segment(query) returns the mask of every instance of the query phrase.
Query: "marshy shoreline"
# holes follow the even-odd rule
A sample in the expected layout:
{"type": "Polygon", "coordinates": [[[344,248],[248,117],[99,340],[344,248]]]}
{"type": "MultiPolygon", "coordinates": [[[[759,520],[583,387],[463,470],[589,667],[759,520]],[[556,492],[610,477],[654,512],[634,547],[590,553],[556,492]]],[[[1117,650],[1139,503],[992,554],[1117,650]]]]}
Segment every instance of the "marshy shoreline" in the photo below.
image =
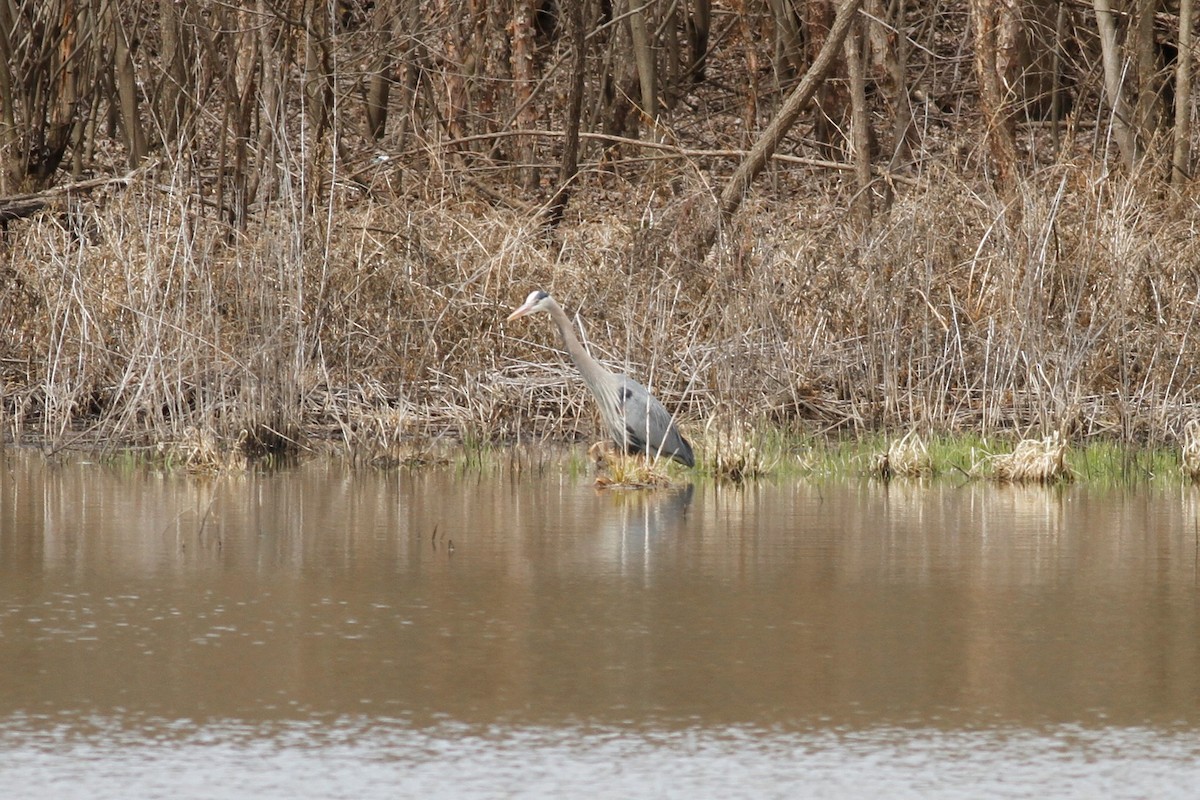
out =
{"type": "Polygon", "coordinates": [[[881,432],[844,436],[785,433],[778,429],[744,429],[737,436],[705,434],[697,443],[697,464],[693,469],[637,456],[597,459],[585,440],[544,440],[537,442],[463,442],[452,433],[428,438],[413,437],[365,448],[320,435],[291,440],[273,450],[240,442],[224,443],[190,432],[186,441],[118,448],[88,438],[84,428],[57,444],[35,435],[18,442],[0,442],[0,458],[8,454],[39,458],[51,466],[85,461],[123,470],[185,472],[199,478],[290,470],[315,461],[353,474],[361,471],[413,473],[448,470],[463,477],[501,473],[542,476],[556,474],[593,482],[597,489],[674,490],[699,481],[740,487],[758,482],[891,481],[914,484],[968,484],[1065,486],[1072,484],[1104,490],[1118,488],[1162,488],[1200,483],[1200,442],[1191,433],[1184,448],[1152,447],[1103,438],[1076,445],[1057,438],[1013,440],[1002,435],[988,440],[973,434],[934,435],[928,441],[911,431],[895,437],[881,432]]]}
{"type": "MultiPolygon", "coordinates": [[[[846,223],[827,193],[795,194],[787,208],[762,198],[698,265],[662,255],[647,265],[646,227],[628,224],[625,204],[604,206],[600,195],[614,182],[650,216],[668,205],[655,184],[595,176],[595,202],[577,195],[578,213],[550,235],[537,222],[471,197],[421,204],[414,197],[341,203],[325,215],[278,215],[233,236],[224,224],[196,213],[195,198],[146,178],[101,201],[40,215],[8,231],[3,287],[3,432],[9,442],[106,453],[139,452],[183,464],[303,452],[310,442],[335,443],[363,463],[384,463],[430,442],[455,441],[469,450],[508,443],[585,441],[600,430],[592,403],[549,325],[506,326],[502,320],[531,287],[550,287],[579,321],[597,359],[648,384],[699,446],[711,472],[719,456],[768,442],[870,442],[881,454],[904,435],[986,442],[991,453],[1055,435],[1073,451],[1116,447],[1132,463],[1150,452],[1182,452],[1198,406],[1200,259],[1191,217],[1170,216],[1162,202],[1064,165],[1048,171],[1059,183],[1027,182],[1019,224],[994,224],[1003,207],[980,202],[968,183],[945,174],[902,197],[885,221],[867,230],[846,223]]],[[[803,460],[799,444],[775,447],[778,456],[803,460]]],[[[803,179],[782,171],[778,181],[803,179]]]]}
{"type": "MultiPolygon", "coordinates": [[[[901,19],[920,46],[892,51],[879,18],[862,15],[869,36],[856,45],[896,63],[863,78],[872,92],[847,94],[845,72],[827,75],[829,97],[790,122],[759,170],[744,185],[734,178],[799,89],[805,59],[780,60],[785,23],[757,5],[718,9],[722,32],[698,71],[665,70],[657,116],[642,114],[612,84],[654,88],[629,77],[634,61],[599,57],[633,47],[628,32],[595,9],[561,27],[501,26],[486,36],[449,24],[457,4],[410,8],[412,37],[396,41],[384,6],[360,20],[322,19],[299,29],[294,19],[201,3],[219,26],[155,5],[129,11],[146,40],[111,81],[88,84],[97,116],[58,120],[74,136],[51,164],[35,146],[57,119],[31,116],[9,136],[0,204],[0,438],[53,453],[75,449],[186,466],[282,458],[333,448],[357,464],[401,464],[446,441],[471,454],[516,443],[591,442],[600,429],[593,404],[549,324],[505,325],[505,317],[534,288],[554,293],[602,365],[646,384],[700,449],[701,472],[745,478],[865,449],[863,473],[987,472],[994,455],[1016,450],[1062,467],[1080,454],[1115,451],[1122,474],[1190,474],[1200,416],[1200,191],[1174,165],[1164,114],[1143,114],[1136,160],[1113,143],[1094,20],[1081,10],[1057,40],[1070,105],[1043,106],[1037,97],[990,99],[969,63],[974,9],[951,1],[901,19]],[[186,92],[105,93],[130,77],[159,81],[172,69],[186,92]],[[470,76],[453,57],[431,62],[422,50],[483,56],[495,74],[470,76]],[[198,37],[193,60],[163,62],[172,31],[198,37]],[[921,455],[914,442],[988,454],[984,461],[921,455]]],[[[690,30],[674,9],[654,34],[669,39],[690,30]]],[[[28,80],[48,91],[65,88],[50,68],[28,80]]],[[[1196,138],[1189,126],[1175,126],[1176,144],[1196,138]]],[[[1021,479],[1022,469],[1000,466],[1000,478],[1021,479]]],[[[1138,106],[1166,101],[1145,91],[1138,106]]]]}

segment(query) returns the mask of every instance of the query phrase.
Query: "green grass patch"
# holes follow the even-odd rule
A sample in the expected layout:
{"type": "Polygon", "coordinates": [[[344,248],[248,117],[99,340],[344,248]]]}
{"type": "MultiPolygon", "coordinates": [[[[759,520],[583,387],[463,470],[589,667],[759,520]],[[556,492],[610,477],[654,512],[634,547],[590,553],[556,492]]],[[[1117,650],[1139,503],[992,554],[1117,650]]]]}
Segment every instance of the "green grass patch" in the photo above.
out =
{"type": "MultiPolygon", "coordinates": [[[[447,468],[460,475],[543,475],[557,472],[578,479],[598,476],[612,484],[649,487],[693,481],[746,482],[757,480],[914,480],[987,481],[1004,479],[997,465],[1032,441],[1005,437],[986,438],[973,433],[931,435],[926,438],[909,437],[908,444],[917,439],[924,465],[918,470],[880,473],[880,458],[897,453],[897,444],[906,441],[903,433],[868,433],[846,436],[827,436],[790,432],[769,425],[762,428],[742,427],[733,436],[709,437],[697,442],[698,465],[693,471],[661,459],[650,474],[641,460],[627,459],[599,470],[592,454],[584,446],[549,443],[506,445],[474,441],[466,443],[413,439],[384,453],[371,448],[355,454],[354,447],[330,442],[300,458],[335,458],[357,468],[422,470],[447,468]]],[[[1113,439],[1097,439],[1067,444],[1062,459],[1066,474],[1035,482],[1056,483],[1071,481],[1096,487],[1173,486],[1193,483],[1179,450],[1163,446],[1130,445],[1113,439]]],[[[172,446],[129,448],[110,452],[100,460],[111,467],[133,471],[146,468],[199,473],[276,469],[294,465],[298,458],[249,458],[235,447],[222,451],[189,441],[172,446]]]]}
{"type": "MultiPolygon", "coordinates": [[[[782,477],[852,479],[881,477],[878,468],[879,460],[903,435],[875,433],[844,437],[789,435],[774,430],[763,435],[758,439],[765,458],[775,465],[767,474],[782,477]]],[[[1070,480],[1099,486],[1156,485],[1177,485],[1191,480],[1183,469],[1179,452],[1170,448],[1126,444],[1115,440],[1097,439],[1082,443],[1069,443],[1063,460],[1070,476],[1049,481],[1070,480]]],[[[1003,457],[1013,455],[1020,440],[1001,437],[985,438],[973,433],[959,434],[937,434],[923,440],[929,469],[914,478],[962,480],[990,480],[998,478],[996,465],[1003,457]]],[[[891,474],[891,478],[908,479],[904,474],[891,474]]]]}
{"type": "Polygon", "coordinates": [[[1127,445],[1118,442],[1100,440],[1078,447],[1068,448],[1067,463],[1079,481],[1090,484],[1122,486],[1143,484],[1160,485],[1173,485],[1190,482],[1190,478],[1183,471],[1179,452],[1168,448],[1127,445]]]}

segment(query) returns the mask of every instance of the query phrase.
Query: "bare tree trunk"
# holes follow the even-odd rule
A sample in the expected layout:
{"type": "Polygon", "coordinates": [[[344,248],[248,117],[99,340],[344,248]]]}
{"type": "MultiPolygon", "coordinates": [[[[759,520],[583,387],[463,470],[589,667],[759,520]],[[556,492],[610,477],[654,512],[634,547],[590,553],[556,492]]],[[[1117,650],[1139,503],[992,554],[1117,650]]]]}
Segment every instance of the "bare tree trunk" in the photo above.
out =
{"type": "Polygon", "coordinates": [[[687,21],[690,61],[686,74],[694,82],[698,83],[705,80],[708,48],[711,22],[711,0],[692,0],[692,12],[687,21]]]}
{"type": "Polygon", "coordinates": [[[425,70],[426,59],[420,24],[420,8],[418,0],[397,0],[402,6],[397,18],[398,22],[397,32],[402,36],[399,44],[403,73],[401,106],[404,112],[397,124],[396,142],[399,149],[403,150],[407,143],[409,131],[418,129],[419,83],[425,70]]]}
{"type": "MultiPolygon", "coordinates": [[[[512,23],[511,50],[510,54],[512,82],[517,110],[515,122],[518,128],[525,129],[535,127],[537,120],[537,111],[532,101],[536,80],[534,72],[534,0],[516,0],[515,14],[512,23]]],[[[517,163],[521,165],[524,187],[531,191],[537,188],[538,171],[534,163],[534,139],[528,136],[520,136],[515,143],[517,163]]]]}
{"type": "Polygon", "coordinates": [[[1137,0],[1134,19],[1134,52],[1137,68],[1137,93],[1134,111],[1134,132],[1145,143],[1151,142],[1158,127],[1161,116],[1161,101],[1160,90],[1162,83],[1158,68],[1158,53],[1155,41],[1155,14],[1158,4],[1157,0],[1137,0]]]}
{"type": "Polygon", "coordinates": [[[1093,0],[1101,46],[1105,89],[1111,112],[1111,127],[1126,169],[1131,170],[1140,159],[1140,153],[1131,124],[1120,53],[1115,17],[1109,0],[1093,0]]]}
{"type": "Polygon", "coordinates": [[[317,209],[323,201],[325,188],[331,188],[326,179],[330,166],[338,155],[337,146],[343,142],[336,128],[333,60],[330,49],[334,23],[330,16],[331,10],[325,0],[310,0],[311,14],[307,21],[304,45],[304,88],[313,144],[310,151],[310,162],[305,165],[311,178],[307,184],[309,208],[317,209]]]}
{"type": "Polygon", "coordinates": [[[50,81],[58,84],[53,94],[55,100],[48,126],[47,151],[58,154],[53,158],[54,168],[43,172],[38,176],[47,183],[64,156],[78,118],[77,104],[81,101],[81,66],[87,59],[79,48],[88,38],[90,32],[80,29],[82,25],[95,24],[95,17],[85,11],[82,16],[74,0],[65,0],[62,5],[62,38],[58,47],[58,65],[59,75],[50,74],[50,81]]]}
{"type": "Polygon", "coordinates": [[[112,9],[112,18],[110,22],[114,44],[114,54],[120,111],[130,167],[136,167],[146,155],[147,149],[145,133],[141,123],[138,102],[138,94],[131,42],[136,38],[127,29],[118,9],[112,9]]]}
{"type": "Polygon", "coordinates": [[[0,151],[4,161],[0,165],[0,184],[6,194],[45,186],[60,166],[74,135],[77,119],[95,86],[80,73],[95,61],[90,55],[102,48],[96,41],[106,35],[88,8],[79,9],[76,0],[35,3],[14,3],[0,1],[0,151]]]}
{"type": "Polygon", "coordinates": [[[309,5],[310,13],[307,23],[305,45],[304,84],[307,97],[306,106],[310,122],[314,130],[314,138],[320,141],[331,122],[333,92],[330,83],[330,67],[326,49],[326,42],[330,28],[325,4],[319,0],[311,0],[309,5]]]}
{"type": "Polygon", "coordinates": [[[647,121],[652,124],[657,119],[657,74],[656,61],[648,28],[646,14],[646,8],[652,0],[630,0],[631,6],[629,17],[630,30],[640,87],[641,97],[640,108],[647,121]]]}
{"type": "Polygon", "coordinates": [[[844,47],[848,73],[851,105],[851,120],[850,153],[855,169],[857,188],[853,204],[854,215],[862,222],[868,222],[872,216],[873,206],[871,192],[871,139],[866,101],[864,65],[864,38],[862,34],[862,23],[855,17],[844,40],[844,47]]]}
{"type": "Polygon", "coordinates": [[[294,62],[295,38],[280,19],[267,24],[270,14],[266,0],[256,0],[257,13],[264,22],[257,26],[257,33],[247,45],[257,48],[258,76],[257,153],[258,165],[248,185],[246,195],[262,202],[264,208],[273,201],[279,192],[281,176],[291,171],[289,165],[281,163],[292,156],[283,154],[280,142],[285,123],[288,92],[286,86],[289,68],[294,62]]]}
{"type": "Polygon", "coordinates": [[[1171,183],[1177,189],[1182,189],[1190,177],[1190,149],[1193,39],[1192,25],[1193,15],[1193,0],[1180,0],[1178,55],[1176,70],[1174,121],[1174,141],[1172,162],[1171,183]]]}
{"type": "Polygon", "coordinates": [[[780,80],[789,79],[804,69],[803,46],[795,10],[789,0],[768,0],[772,15],[775,33],[774,50],[774,62],[776,73],[780,80]]]}
{"type": "Polygon", "coordinates": [[[439,10],[437,15],[454,21],[445,33],[444,52],[449,68],[441,71],[444,83],[445,109],[443,116],[447,133],[453,140],[467,136],[466,120],[468,103],[467,77],[474,65],[474,58],[468,66],[469,21],[464,21],[458,9],[448,0],[438,0],[439,10]]]}
{"type": "Polygon", "coordinates": [[[235,49],[233,113],[235,130],[234,217],[237,224],[244,228],[248,221],[249,209],[254,200],[262,165],[261,161],[252,165],[251,133],[256,117],[256,110],[261,92],[261,82],[263,66],[260,35],[256,32],[263,20],[252,9],[243,7],[238,13],[237,32],[232,41],[235,49]]]}
{"type": "MultiPolygon", "coordinates": [[[[874,18],[867,26],[872,60],[878,83],[885,87],[891,115],[890,123],[887,127],[890,131],[890,142],[884,145],[884,152],[888,157],[888,174],[894,172],[908,159],[911,151],[910,137],[914,129],[914,113],[910,97],[906,72],[908,49],[906,36],[897,33],[906,29],[906,0],[890,3],[891,15],[885,9],[884,0],[868,0],[867,14],[874,18]]],[[[895,197],[890,179],[883,181],[879,188],[882,196],[882,204],[885,209],[890,207],[895,197]]]]}
{"type": "Polygon", "coordinates": [[[1012,47],[1016,36],[1015,28],[1019,23],[1013,18],[1014,10],[1002,0],[970,0],[975,40],[976,71],[979,84],[981,113],[985,127],[984,134],[992,168],[994,185],[1002,197],[1009,198],[1016,189],[1015,110],[1008,67],[1013,60],[1001,52],[1012,47]]]}
{"type": "Polygon", "coordinates": [[[1065,4],[1059,4],[1056,11],[1055,26],[1051,64],[1052,74],[1050,110],[1052,141],[1053,152],[1056,158],[1061,151],[1060,130],[1063,113],[1062,88],[1062,63],[1063,45],[1066,27],[1067,11],[1065,4]]]}
{"type": "MultiPolygon", "coordinates": [[[[824,157],[833,160],[840,160],[839,145],[843,140],[841,129],[845,123],[848,100],[843,84],[838,81],[824,81],[816,90],[813,106],[813,135],[824,157]]],[[[806,41],[809,57],[815,60],[818,54],[824,51],[824,44],[830,35],[834,17],[832,0],[805,0],[804,6],[806,41]]],[[[836,56],[830,70],[838,69],[836,56]]]]}
{"type": "Polygon", "coordinates": [[[673,1],[668,7],[659,28],[659,35],[665,55],[665,71],[664,80],[660,82],[662,89],[662,105],[667,112],[673,111],[683,91],[688,90],[681,76],[687,68],[683,61],[680,31],[686,26],[681,24],[683,20],[679,3],[673,1]]]}
{"type": "Polygon", "coordinates": [[[183,37],[183,22],[178,4],[173,0],[159,0],[159,21],[162,40],[161,51],[162,71],[158,84],[156,111],[161,134],[166,144],[175,144],[183,126],[188,90],[193,88],[190,76],[190,66],[183,37]]]}
{"type": "Polygon", "coordinates": [[[752,183],[775,152],[799,116],[809,104],[819,87],[833,69],[851,24],[857,16],[863,0],[844,0],[822,49],[800,83],[787,99],[726,184],[718,200],[717,216],[700,225],[696,234],[696,252],[702,257],[711,248],[720,226],[726,224],[740,206],[752,183]]]}
{"type": "MultiPolygon", "coordinates": [[[[218,214],[224,215],[231,224],[242,227],[247,223],[246,214],[260,175],[260,170],[255,170],[255,181],[251,182],[249,161],[250,135],[259,86],[261,43],[260,28],[265,25],[266,15],[247,8],[220,7],[207,34],[200,28],[200,39],[207,61],[202,71],[212,75],[219,81],[223,97],[221,122],[217,144],[217,171],[215,205],[218,214]]],[[[265,4],[259,1],[258,8],[261,13],[265,4]]]]}
{"type": "Polygon", "coordinates": [[[743,105],[743,116],[744,122],[741,133],[747,146],[752,142],[751,138],[758,127],[759,110],[758,49],[754,33],[752,15],[744,4],[743,3],[737,13],[740,36],[743,43],[746,63],[746,75],[743,105]]]}
{"type": "Polygon", "coordinates": [[[599,128],[606,134],[620,136],[637,137],[641,119],[630,99],[640,92],[636,65],[630,65],[627,54],[634,49],[630,39],[630,26],[626,24],[610,24],[625,19],[626,14],[621,10],[625,4],[613,1],[601,3],[601,14],[597,32],[602,36],[600,45],[604,53],[601,70],[600,89],[597,93],[596,105],[589,115],[588,129],[599,128]]]}
{"type": "MultiPolygon", "coordinates": [[[[520,21],[521,12],[514,12],[514,7],[529,6],[532,0],[472,0],[475,21],[470,47],[471,76],[468,81],[469,114],[479,120],[474,126],[476,133],[493,132],[508,128],[517,119],[517,115],[529,113],[529,102],[515,97],[515,93],[501,87],[515,87],[518,81],[511,53],[515,45],[509,27],[515,23],[523,24],[527,29],[522,35],[531,38],[526,48],[532,54],[532,8],[527,22],[520,21]],[[511,34],[500,36],[493,34],[500,31],[511,34]]],[[[495,139],[490,142],[480,140],[481,147],[488,152],[488,158],[498,161],[517,162],[522,156],[521,145],[532,147],[530,140],[517,141],[517,153],[508,153],[505,140],[495,139]]],[[[525,98],[533,99],[533,78],[526,82],[525,98]]],[[[528,68],[532,75],[532,63],[528,68]]]]}
{"type": "Polygon", "coordinates": [[[21,134],[17,122],[15,109],[17,84],[9,66],[14,59],[15,43],[12,39],[15,29],[15,20],[8,2],[0,2],[0,153],[6,154],[3,165],[0,165],[0,195],[16,194],[24,173],[23,159],[14,157],[19,148],[21,134]]]}
{"type": "Polygon", "coordinates": [[[776,150],[800,114],[808,104],[835,65],[843,41],[862,4],[862,0],[844,0],[822,49],[801,82],[785,102],[721,192],[719,207],[722,215],[727,220],[738,209],[751,184],[776,150]]]}
{"type": "Polygon", "coordinates": [[[376,9],[377,51],[374,56],[375,62],[366,86],[364,99],[367,133],[374,140],[380,140],[386,132],[390,91],[394,82],[395,62],[395,53],[393,42],[398,32],[398,17],[397,4],[399,0],[387,0],[376,9]]]}
{"type": "Polygon", "coordinates": [[[564,147],[559,177],[559,186],[547,209],[547,225],[553,229],[562,221],[571,193],[571,188],[578,170],[580,130],[586,70],[586,50],[585,25],[582,2],[569,3],[566,15],[570,29],[573,63],[570,93],[568,101],[564,147]]]}

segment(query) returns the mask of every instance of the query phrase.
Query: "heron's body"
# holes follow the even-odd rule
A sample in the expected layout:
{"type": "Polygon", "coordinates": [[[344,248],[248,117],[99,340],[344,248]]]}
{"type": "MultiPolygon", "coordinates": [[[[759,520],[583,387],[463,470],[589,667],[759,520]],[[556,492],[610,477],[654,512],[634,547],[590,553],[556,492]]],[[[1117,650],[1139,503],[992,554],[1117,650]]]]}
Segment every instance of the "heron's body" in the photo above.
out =
{"type": "Polygon", "coordinates": [[[615,444],[626,453],[670,457],[688,467],[695,465],[692,447],[679,432],[667,410],[644,386],[628,376],[612,373],[593,359],[581,343],[564,311],[550,295],[541,290],[532,292],[524,303],[509,316],[510,320],[538,311],[549,313],[559,331],[564,346],[596,400],[603,419],[615,444]]]}

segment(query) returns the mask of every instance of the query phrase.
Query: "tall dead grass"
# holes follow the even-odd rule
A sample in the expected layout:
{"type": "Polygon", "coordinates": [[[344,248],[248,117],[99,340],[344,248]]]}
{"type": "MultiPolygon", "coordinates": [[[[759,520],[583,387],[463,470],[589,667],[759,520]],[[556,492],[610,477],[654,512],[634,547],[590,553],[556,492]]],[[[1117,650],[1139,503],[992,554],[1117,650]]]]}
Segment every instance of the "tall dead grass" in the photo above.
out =
{"type": "Polygon", "coordinates": [[[997,481],[1014,483],[1051,483],[1072,480],[1074,476],[1065,461],[1067,445],[1056,432],[1040,439],[1021,439],[1011,453],[1000,454],[992,457],[992,475],[997,481]]]}
{"type": "Polygon", "coordinates": [[[160,175],[87,205],[73,205],[10,227],[0,292],[4,418],[13,438],[114,449],[177,444],[186,455],[198,440],[254,454],[299,448],[314,439],[330,439],[402,459],[405,442],[447,437],[483,442],[585,439],[597,430],[592,402],[560,350],[552,325],[506,328],[505,313],[533,287],[547,288],[579,319],[597,358],[644,381],[680,417],[685,434],[699,435],[712,414],[816,431],[924,430],[999,433],[1036,429],[1137,441],[1175,441],[1198,410],[1200,263],[1194,197],[1168,203],[1136,184],[1082,164],[1046,167],[1021,185],[1018,208],[1007,207],[956,172],[931,167],[869,231],[842,223],[851,192],[832,179],[776,168],[773,191],[756,193],[703,263],[670,246],[649,258],[643,233],[704,190],[687,165],[651,180],[599,172],[583,176],[567,219],[552,238],[528,215],[436,181],[387,196],[334,190],[325,209],[284,202],[237,234],[160,175]]]}

